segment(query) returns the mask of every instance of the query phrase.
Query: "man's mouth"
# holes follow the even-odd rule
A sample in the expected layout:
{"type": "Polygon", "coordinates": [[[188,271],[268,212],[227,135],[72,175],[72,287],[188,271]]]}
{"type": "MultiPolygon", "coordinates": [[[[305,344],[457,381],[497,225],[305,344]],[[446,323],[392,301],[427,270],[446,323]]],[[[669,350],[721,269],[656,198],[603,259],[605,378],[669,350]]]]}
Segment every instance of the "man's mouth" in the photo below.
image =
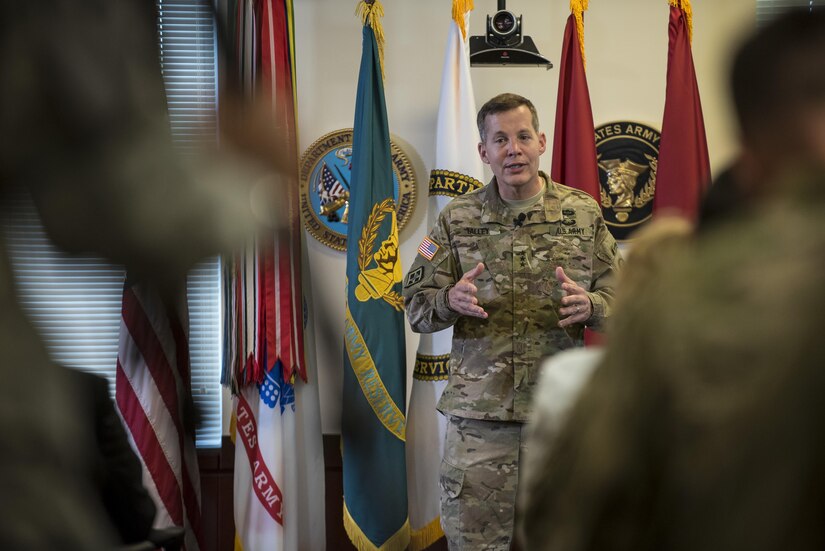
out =
{"type": "Polygon", "coordinates": [[[519,170],[525,167],[526,165],[522,163],[514,163],[510,164],[506,164],[504,168],[508,170],[519,170]]]}

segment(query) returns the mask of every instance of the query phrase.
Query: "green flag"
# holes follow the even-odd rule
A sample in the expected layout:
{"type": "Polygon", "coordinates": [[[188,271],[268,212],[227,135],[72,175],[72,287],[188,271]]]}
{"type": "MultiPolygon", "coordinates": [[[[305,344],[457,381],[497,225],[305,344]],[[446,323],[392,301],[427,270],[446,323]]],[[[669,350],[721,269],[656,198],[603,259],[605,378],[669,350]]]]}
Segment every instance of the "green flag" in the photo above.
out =
{"type": "Polygon", "coordinates": [[[363,46],[357,93],[353,134],[352,170],[347,239],[347,277],[342,426],[344,493],[344,525],[351,540],[359,550],[404,550],[409,542],[405,454],[405,401],[406,363],[403,300],[400,294],[403,271],[400,264],[390,140],[376,34],[369,24],[363,26],[363,46]]]}

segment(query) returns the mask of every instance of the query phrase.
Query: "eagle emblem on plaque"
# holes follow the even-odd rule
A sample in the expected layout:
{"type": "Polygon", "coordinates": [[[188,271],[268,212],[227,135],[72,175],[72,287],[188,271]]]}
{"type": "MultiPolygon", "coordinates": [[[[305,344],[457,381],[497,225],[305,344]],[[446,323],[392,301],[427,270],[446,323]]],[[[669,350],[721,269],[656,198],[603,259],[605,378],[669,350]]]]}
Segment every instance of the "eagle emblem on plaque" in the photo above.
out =
{"type": "Polygon", "coordinates": [[[351,173],[351,163],[352,147],[346,147],[335,151],[334,155],[340,162],[333,162],[331,166],[324,160],[321,165],[319,178],[315,184],[315,190],[317,194],[320,208],[320,215],[326,217],[327,221],[347,223],[349,200],[349,184],[342,171],[344,167],[351,173]]]}
{"type": "Polygon", "coordinates": [[[660,131],[641,123],[623,121],[604,124],[595,129],[596,146],[600,183],[600,203],[606,224],[617,241],[626,241],[632,232],[652,217],[653,203],[656,185],[660,131]]]}
{"type": "MultiPolygon", "coordinates": [[[[341,251],[346,250],[352,164],[352,128],[330,132],[317,140],[303,153],[300,164],[301,195],[300,199],[301,215],[305,226],[311,235],[331,248],[341,251]]],[[[415,174],[409,158],[392,140],[390,146],[393,169],[393,187],[395,210],[394,218],[400,231],[414,210],[416,195],[415,174]]]]}

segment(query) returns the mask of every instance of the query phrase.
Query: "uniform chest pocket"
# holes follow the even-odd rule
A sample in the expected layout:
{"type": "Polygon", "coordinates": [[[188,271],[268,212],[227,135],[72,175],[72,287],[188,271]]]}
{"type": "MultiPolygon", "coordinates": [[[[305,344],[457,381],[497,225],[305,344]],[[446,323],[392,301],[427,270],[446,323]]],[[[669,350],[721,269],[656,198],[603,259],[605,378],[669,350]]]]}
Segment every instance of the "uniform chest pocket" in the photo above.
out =
{"type": "Polygon", "coordinates": [[[579,235],[552,235],[548,237],[550,250],[551,261],[554,265],[553,270],[558,266],[562,267],[566,275],[572,279],[583,288],[589,289],[592,281],[594,245],[592,231],[588,232],[583,232],[579,235]]]}
{"type": "Polygon", "coordinates": [[[474,269],[480,261],[485,265],[485,270],[473,281],[478,290],[476,295],[480,305],[483,307],[499,299],[506,290],[506,282],[504,277],[509,273],[505,257],[511,262],[512,256],[509,250],[503,251],[502,239],[508,239],[508,236],[496,235],[477,236],[473,235],[454,238],[454,243],[458,249],[461,266],[462,274],[474,269]]]}

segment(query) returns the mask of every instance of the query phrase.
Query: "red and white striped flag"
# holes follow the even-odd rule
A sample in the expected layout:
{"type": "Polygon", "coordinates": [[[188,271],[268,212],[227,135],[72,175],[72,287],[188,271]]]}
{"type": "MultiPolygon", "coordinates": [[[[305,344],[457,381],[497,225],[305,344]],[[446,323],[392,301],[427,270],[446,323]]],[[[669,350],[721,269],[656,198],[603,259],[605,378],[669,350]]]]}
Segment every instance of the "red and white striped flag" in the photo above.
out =
{"type": "Polygon", "coordinates": [[[203,548],[201,521],[199,472],[194,440],[194,427],[185,422],[184,411],[191,398],[191,386],[188,341],[188,317],[185,294],[179,308],[169,307],[150,285],[132,284],[128,280],[123,290],[122,315],[116,376],[116,402],[133,444],[143,465],[144,483],[159,509],[153,526],[157,528],[180,526],[185,528],[184,549],[194,551],[203,548]]]}

